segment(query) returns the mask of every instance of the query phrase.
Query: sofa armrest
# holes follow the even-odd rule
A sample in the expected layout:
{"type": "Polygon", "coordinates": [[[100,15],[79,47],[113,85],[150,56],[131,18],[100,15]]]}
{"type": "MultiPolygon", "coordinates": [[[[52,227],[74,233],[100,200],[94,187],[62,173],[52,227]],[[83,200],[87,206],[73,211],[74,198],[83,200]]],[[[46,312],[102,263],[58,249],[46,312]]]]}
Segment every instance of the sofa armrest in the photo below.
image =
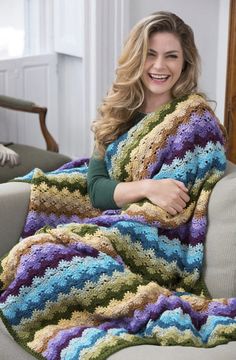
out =
{"type": "Polygon", "coordinates": [[[26,183],[14,182],[0,184],[0,256],[2,256],[12,248],[14,244],[16,244],[20,237],[24,224],[28,209],[29,200],[30,196],[30,189],[31,185],[26,183]]]}

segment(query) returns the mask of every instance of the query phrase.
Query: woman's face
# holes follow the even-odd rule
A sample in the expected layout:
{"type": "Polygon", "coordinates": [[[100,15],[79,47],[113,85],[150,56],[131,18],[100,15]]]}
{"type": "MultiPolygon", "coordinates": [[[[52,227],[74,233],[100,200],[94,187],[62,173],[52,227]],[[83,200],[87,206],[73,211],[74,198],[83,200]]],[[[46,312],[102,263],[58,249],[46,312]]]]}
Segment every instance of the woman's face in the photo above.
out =
{"type": "Polygon", "coordinates": [[[168,32],[156,32],[151,35],[149,39],[147,57],[145,62],[144,69],[141,79],[144,85],[145,101],[149,97],[153,99],[156,98],[157,102],[165,103],[171,100],[171,90],[178,80],[181,74],[183,68],[184,62],[183,52],[181,44],[177,36],[168,32]]]}

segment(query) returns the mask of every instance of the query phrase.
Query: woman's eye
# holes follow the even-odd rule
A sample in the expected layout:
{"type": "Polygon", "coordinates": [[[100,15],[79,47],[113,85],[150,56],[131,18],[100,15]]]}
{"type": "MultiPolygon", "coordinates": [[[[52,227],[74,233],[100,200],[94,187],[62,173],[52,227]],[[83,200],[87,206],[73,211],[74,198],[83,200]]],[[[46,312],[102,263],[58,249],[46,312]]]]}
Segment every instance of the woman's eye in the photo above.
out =
{"type": "Polygon", "coordinates": [[[154,57],[156,55],[154,53],[150,52],[148,52],[147,56],[151,56],[154,57]]]}
{"type": "Polygon", "coordinates": [[[167,57],[175,59],[179,57],[175,54],[171,54],[167,56],[167,57]]]}

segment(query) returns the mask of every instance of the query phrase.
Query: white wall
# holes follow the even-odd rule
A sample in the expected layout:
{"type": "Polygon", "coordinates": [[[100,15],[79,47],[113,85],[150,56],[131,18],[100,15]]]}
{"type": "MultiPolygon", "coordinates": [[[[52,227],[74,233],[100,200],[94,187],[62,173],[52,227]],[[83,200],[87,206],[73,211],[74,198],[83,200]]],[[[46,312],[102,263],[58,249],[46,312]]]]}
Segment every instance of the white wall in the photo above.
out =
{"type": "Polygon", "coordinates": [[[153,12],[161,10],[174,12],[178,15],[187,23],[192,27],[195,35],[195,40],[202,60],[201,73],[199,84],[200,90],[206,93],[209,98],[217,102],[216,113],[223,123],[224,106],[225,76],[226,76],[227,40],[228,36],[227,32],[229,0],[177,0],[130,0],[130,25],[131,27],[141,18],[153,12]]]}

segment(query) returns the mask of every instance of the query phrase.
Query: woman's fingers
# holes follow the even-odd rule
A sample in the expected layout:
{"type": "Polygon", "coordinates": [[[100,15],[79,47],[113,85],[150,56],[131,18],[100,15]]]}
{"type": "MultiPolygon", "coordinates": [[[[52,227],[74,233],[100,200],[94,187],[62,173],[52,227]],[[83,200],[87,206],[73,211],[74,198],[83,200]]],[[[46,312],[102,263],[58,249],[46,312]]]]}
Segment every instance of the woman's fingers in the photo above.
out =
{"type": "Polygon", "coordinates": [[[186,206],[190,199],[188,194],[188,190],[183,182],[177,180],[171,179],[162,179],[160,180],[147,180],[146,197],[154,204],[159,206],[170,214],[175,215],[182,212],[186,206]]]}
{"type": "Polygon", "coordinates": [[[174,208],[170,207],[166,208],[168,209],[163,209],[166,210],[170,215],[174,215],[173,216],[177,214],[177,212],[174,208]]]}
{"type": "Polygon", "coordinates": [[[177,204],[183,208],[187,205],[186,204],[190,199],[189,195],[184,191],[178,187],[176,187],[172,189],[172,193],[170,190],[169,194],[166,195],[169,196],[169,201],[171,201],[171,206],[173,206],[175,204],[177,204]]]}
{"type": "Polygon", "coordinates": [[[175,203],[177,207],[177,210],[180,209],[179,211],[182,211],[186,206],[186,204],[187,202],[181,199],[183,198],[179,197],[174,203],[173,201],[172,208],[175,203]]]}
{"type": "Polygon", "coordinates": [[[180,199],[186,203],[190,200],[190,198],[188,194],[183,191],[179,193],[179,195],[180,199]]]}
{"type": "Polygon", "coordinates": [[[190,200],[190,198],[188,194],[187,195],[188,189],[185,185],[185,184],[177,180],[173,180],[178,187],[178,194],[181,199],[186,203],[190,200]]]}
{"type": "Polygon", "coordinates": [[[182,189],[184,190],[182,191],[188,192],[188,188],[186,187],[184,183],[178,180],[173,179],[173,182],[175,182],[177,186],[181,188],[182,189]]]}

